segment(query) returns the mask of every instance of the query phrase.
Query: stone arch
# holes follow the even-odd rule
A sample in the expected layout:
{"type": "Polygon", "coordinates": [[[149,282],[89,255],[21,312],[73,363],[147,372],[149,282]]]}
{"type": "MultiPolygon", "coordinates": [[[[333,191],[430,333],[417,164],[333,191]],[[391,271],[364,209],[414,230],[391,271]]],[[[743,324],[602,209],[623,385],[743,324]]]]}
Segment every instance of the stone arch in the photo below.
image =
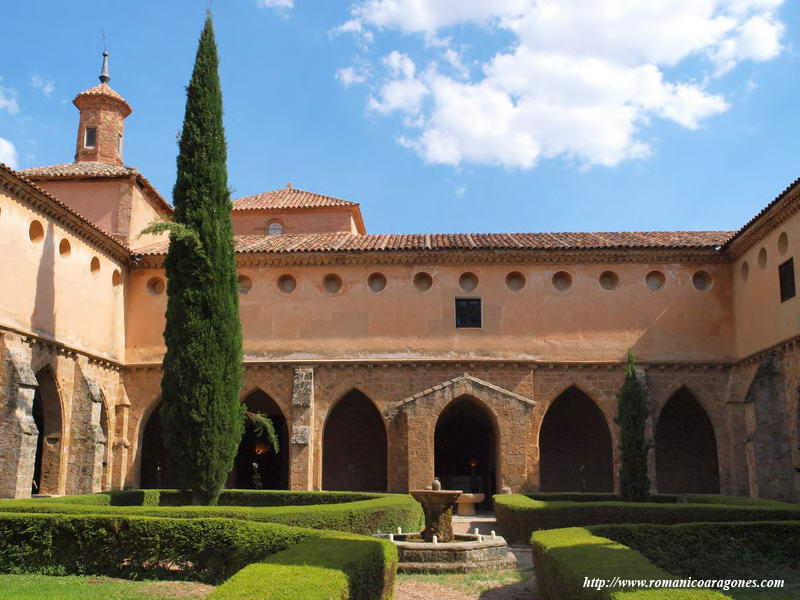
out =
{"type": "Polygon", "coordinates": [[[323,489],[330,490],[365,491],[387,491],[387,436],[385,424],[381,415],[371,399],[357,389],[353,389],[342,397],[328,413],[323,429],[322,460],[322,479],[323,489]]]}
{"type": "Polygon", "coordinates": [[[708,414],[694,394],[686,386],[682,386],[672,394],[659,413],[655,431],[656,486],[659,493],[719,493],[720,486],[717,442],[714,427],[708,414]]]}
{"type": "Polygon", "coordinates": [[[492,495],[497,492],[497,483],[500,479],[498,453],[500,446],[500,432],[495,415],[487,405],[472,395],[461,395],[447,404],[437,418],[434,429],[434,473],[440,480],[444,489],[460,489],[466,492],[486,494],[483,506],[491,506],[492,495]]]}
{"type": "Polygon", "coordinates": [[[613,490],[613,459],[612,438],[604,413],[585,392],[573,385],[561,393],[549,406],[544,416],[539,432],[540,491],[609,492],[613,490]]]}
{"type": "Polygon", "coordinates": [[[271,419],[279,440],[279,450],[276,455],[268,441],[256,435],[256,431],[250,420],[246,420],[245,427],[234,464],[226,484],[227,488],[254,489],[259,485],[264,489],[289,489],[289,438],[287,422],[282,410],[275,400],[260,388],[256,388],[245,396],[242,402],[249,411],[265,414],[271,419]],[[260,483],[256,482],[253,464],[257,465],[260,483]]]}
{"type": "Polygon", "coordinates": [[[37,429],[37,439],[32,486],[32,493],[45,494],[59,494],[62,475],[61,468],[64,436],[63,425],[64,419],[62,399],[55,375],[51,367],[47,365],[36,373],[36,378],[38,385],[34,395],[32,413],[37,429]]]}

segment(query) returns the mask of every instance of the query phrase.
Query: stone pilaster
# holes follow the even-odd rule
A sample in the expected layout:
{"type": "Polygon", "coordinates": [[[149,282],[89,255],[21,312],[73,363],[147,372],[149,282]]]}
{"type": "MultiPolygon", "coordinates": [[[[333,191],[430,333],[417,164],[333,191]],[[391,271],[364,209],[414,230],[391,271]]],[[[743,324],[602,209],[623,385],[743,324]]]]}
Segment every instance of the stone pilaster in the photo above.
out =
{"type": "Polygon", "coordinates": [[[310,490],[314,488],[313,479],[313,449],[314,429],[313,425],[314,407],[314,367],[298,367],[294,369],[292,400],[292,407],[290,441],[290,490],[310,490]]]}
{"type": "Polygon", "coordinates": [[[111,485],[112,489],[119,490],[124,488],[127,475],[129,456],[129,451],[131,444],[128,438],[130,409],[131,405],[124,386],[120,383],[117,403],[114,408],[116,419],[116,432],[115,439],[112,450],[113,452],[113,461],[112,480],[111,485]]]}
{"type": "Polygon", "coordinates": [[[32,414],[33,401],[38,383],[27,359],[16,350],[10,349],[4,353],[0,375],[0,451],[0,498],[23,498],[30,497],[33,477],[38,432],[32,414]]]}

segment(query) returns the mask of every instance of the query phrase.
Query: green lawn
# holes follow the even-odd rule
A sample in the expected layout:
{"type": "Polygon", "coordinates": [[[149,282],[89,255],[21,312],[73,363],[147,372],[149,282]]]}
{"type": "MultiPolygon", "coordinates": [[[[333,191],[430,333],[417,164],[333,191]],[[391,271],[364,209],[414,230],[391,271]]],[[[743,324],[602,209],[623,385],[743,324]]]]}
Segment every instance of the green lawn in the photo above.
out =
{"type": "Polygon", "coordinates": [[[202,599],[212,590],[212,586],[188,582],[128,581],[104,577],[88,576],[1,575],[0,575],[0,588],[3,600],[147,600],[202,599]]]}

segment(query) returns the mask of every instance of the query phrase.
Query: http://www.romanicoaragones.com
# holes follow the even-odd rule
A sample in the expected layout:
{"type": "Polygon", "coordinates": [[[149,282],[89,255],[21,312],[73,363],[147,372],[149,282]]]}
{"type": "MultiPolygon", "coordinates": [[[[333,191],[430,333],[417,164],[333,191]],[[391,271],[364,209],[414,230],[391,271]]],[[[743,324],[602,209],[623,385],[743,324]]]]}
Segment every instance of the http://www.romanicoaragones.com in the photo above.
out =
{"type": "Polygon", "coordinates": [[[608,588],[613,589],[711,589],[726,591],[734,589],[784,588],[784,580],[776,579],[759,580],[749,579],[697,579],[693,578],[683,579],[625,579],[617,577],[610,579],[584,577],[583,587],[599,590],[608,588]]]}

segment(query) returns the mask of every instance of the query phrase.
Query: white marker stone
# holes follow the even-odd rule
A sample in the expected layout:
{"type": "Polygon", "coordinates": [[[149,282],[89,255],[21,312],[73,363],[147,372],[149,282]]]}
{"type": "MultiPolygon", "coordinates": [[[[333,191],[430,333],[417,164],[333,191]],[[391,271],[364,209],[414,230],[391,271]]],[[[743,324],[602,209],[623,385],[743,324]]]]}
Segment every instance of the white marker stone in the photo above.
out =
{"type": "Polygon", "coordinates": [[[438,537],[435,535],[433,535],[432,538],[432,543],[434,544],[438,544],[438,537]]]}

